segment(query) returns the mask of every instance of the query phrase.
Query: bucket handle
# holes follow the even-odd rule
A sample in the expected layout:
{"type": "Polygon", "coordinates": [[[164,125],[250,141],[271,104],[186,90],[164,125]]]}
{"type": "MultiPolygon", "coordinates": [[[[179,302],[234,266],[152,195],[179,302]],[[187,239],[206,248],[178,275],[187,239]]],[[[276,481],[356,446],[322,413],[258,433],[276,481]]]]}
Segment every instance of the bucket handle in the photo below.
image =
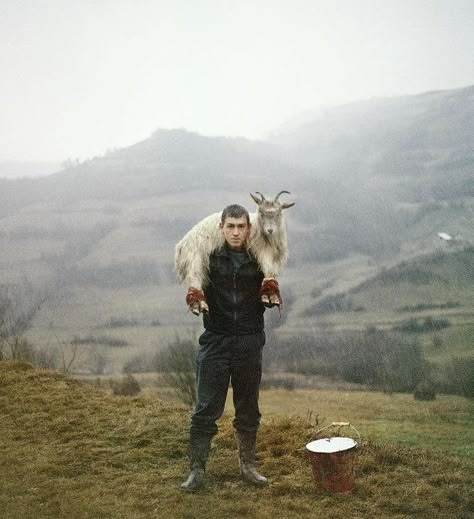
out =
{"type": "Polygon", "coordinates": [[[358,430],[349,422],[332,422],[331,424],[316,431],[311,438],[310,441],[314,440],[319,433],[327,429],[334,427],[339,427],[337,428],[345,427],[349,427],[351,428],[357,433],[359,441],[359,446],[361,442],[361,436],[358,430]]]}

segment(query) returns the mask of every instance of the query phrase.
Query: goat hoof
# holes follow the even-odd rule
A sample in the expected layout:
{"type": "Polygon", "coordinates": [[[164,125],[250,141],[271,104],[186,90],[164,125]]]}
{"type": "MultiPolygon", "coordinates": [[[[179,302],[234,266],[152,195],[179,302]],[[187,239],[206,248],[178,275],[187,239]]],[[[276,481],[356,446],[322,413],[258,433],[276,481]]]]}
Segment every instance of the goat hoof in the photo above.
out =
{"type": "Polygon", "coordinates": [[[200,311],[203,313],[207,313],[209,312],[209,308],[206,302],[205,301],[201,301],[200,304],[200,311]]]}
{"type": "Polygon", "coordinates": [[[278,306],[280,305],[280,301],[278,297],[279,296],[273,295],[271,296],[270,297],[270,303],[273,305],[278,306]]]}
{"type": "Polygon", "coordinates": [[[262,295],[261,298],[261,302],[265,305],[269,304],[270,302],[269,296],[267,295],[262,295]]]}
{"type": "Polygon", "coordinates": [[[200,306],[199,302],[198,302],[191,306],[191,312],[195,315],[199,315],[200,313],[200,306]]]}

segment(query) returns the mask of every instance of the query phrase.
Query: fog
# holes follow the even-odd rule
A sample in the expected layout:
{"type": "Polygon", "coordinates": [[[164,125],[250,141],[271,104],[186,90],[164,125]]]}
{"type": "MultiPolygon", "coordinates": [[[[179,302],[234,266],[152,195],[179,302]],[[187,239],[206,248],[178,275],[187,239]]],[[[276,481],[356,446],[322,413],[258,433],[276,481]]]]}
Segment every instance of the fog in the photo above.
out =
{"type": "Polygon", "coordinates": [[[335,1],[285,0],[229,3],[207,0],[192,4],[184,0],[144,0],[138,4],[130,0],[86,2],[55,0],[20,2],[4,0],[0,9],[0,67],[3,72],[0,87],[0,159],[61,161],[93,157],[147,138],[156,128],[184,128],[206,135],[242,136],[260,139],[303,111],[375,97],[386,97],[462,87],[473,83],[474,5],[470,0],[387,0],[383,2],[339,0],[335,1]]]}
{"type": "Polygon", "coordinates": [[[285,201],[297,202],[286,213],[291,258],[280,279],[284,301],[282,312],[267,311],[268,338],[273,347],[266,357],[266,369],[342,379],[347,383],[380,385],[395,365],[403,366],[388,390],[411,390],[428,375],[424,354],[429,355],[443,390],[462,392],[448,385],[450,356],[468,357],[472,334],[474,211],[473,157],[474,113],[472,9],[471,2],[356,2],[278,2],[240,3],[230,8],[209,0],[192,7],[183,2],[92,2],[79,5],[51,0],[38,4],[2,3],[0,66],[9,73],[0,85],[0,143],[0,356],[26,358],[37,364],[91,374],[156,369],[157,353],[182,342],[193,343],[202,323],[186,309],[183,286],[178,286],[173,268],[174,244],[199,220],[233,202],[255,209],[248,192],[263,192],[268,198],[285,189],[285,201]],[[440,241],[440,233],[455,237],[440,241]]]}

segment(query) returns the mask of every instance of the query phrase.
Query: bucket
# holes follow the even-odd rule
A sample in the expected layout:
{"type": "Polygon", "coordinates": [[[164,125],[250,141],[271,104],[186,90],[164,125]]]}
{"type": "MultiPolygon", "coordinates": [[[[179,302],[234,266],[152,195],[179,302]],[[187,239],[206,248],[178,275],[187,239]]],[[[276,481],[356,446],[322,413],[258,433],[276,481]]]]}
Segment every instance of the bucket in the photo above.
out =
{"type": "MultiPolygon", "coordinates": [[[[306,445],[306,451],[310,460],[315,483],[316,487],[324,489],[332,493],[348,493],[352,491],[354,482],[354,453],[358,443],[352,438],[340,436],[324,438],[312,441],[306,445]]],[[[331,425],[319,430],[314,436],[322,431],[331,427],[337,427],[348,426],[353,428],[357,432],[360,441],[360,435],[356,429],[348,422],[334,422],[331,425]]]]}

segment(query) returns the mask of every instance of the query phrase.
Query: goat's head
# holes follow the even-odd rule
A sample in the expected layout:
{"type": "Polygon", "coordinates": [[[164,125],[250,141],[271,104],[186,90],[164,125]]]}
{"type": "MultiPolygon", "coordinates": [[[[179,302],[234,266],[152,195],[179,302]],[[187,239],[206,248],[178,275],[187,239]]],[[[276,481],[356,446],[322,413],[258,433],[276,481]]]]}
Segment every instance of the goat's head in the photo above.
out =
{"type": "Polygon", "coordinates": [[[277,194],[273,200],[266,200],[263,194],[256,192],[256,194],[249,193],[250,195],[257,205],[257,214],[258,222],[266,237],[271,238],[276,236],[281,228],[282,218],[282,210],[293,206],[296,203],[283,203],[279,201],[279,197],[284,193],[291,194],[287,191],[282,191],[277,194]]]}

